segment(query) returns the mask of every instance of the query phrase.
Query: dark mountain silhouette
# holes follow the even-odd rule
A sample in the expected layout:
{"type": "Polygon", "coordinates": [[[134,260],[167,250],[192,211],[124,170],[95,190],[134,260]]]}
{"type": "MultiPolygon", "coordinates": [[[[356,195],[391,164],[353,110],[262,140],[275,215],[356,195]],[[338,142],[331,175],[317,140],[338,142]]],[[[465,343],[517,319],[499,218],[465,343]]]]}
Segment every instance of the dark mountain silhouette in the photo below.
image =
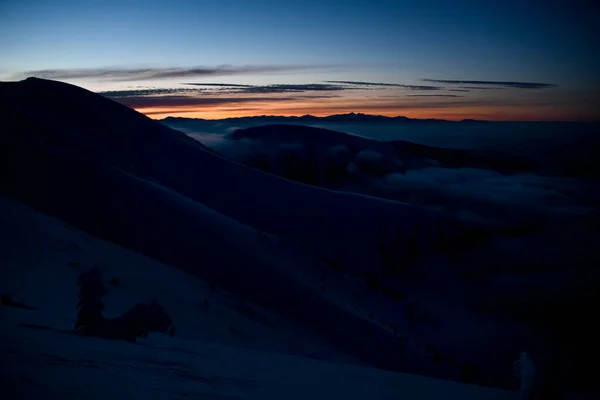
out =
{"type": "MultiPolygon", "coordinates": [[[[242,246],[236,236],[256,234],[255,228],[292,240],[319,256],[347,269],[378,274],[386,266],[377,261],[382,227],[392,226],[400,230],[414,231],[414,226],[428,226],[428,233],[420,232],[418,242],[422,256],[439,244],[455,243],[455,250],[468,243],[460,227],[425,209],[357,195],[329,191],[293,182],[243,166],[217,155],[184,134],[166,127],[124,106],[80,88],[63,83],[31,78],[24,81],[0,84],[0,117],[7,124],[0,137],[0,191],[89,233],[130,248],[218,284],[230,291],[285,314],[317,330],[354,355],[375,367],[455,379],[448,369],[431,369],[429,358],[407,351],[400,354],[389,353],[397,344],[394,336],[381,329],[372,329],[370,322],[324,300],[321,295],[292,277],[287,270],[295,260],[258,252],[254,247],[242,246]]],[[[508,376],[498,379],[490,374],[488,385],[509,385],[508,376]]],[[[413,236],[405,245],[418,240],[413,236]]]]}
{"type": "MultiPolygon", "coordinates": [[[[347,113],[345,114],[337,114],[319,117],[308,114],[301,116],[270,116],[266,115],[247,117],[235,117],[222,119],[219,121],[237,121],[241,122],[256,121],[267,123],[281,123],[301,121],[302,122],[341,122],[364,123],[394,123],[403,122],[412,123],[427,122],[450,123],[458,123],[458,122],[440,119],[422,119],[410,118],[403,116],[388,117],[388,116],[366,114],[362,113],[347,113]]],[[[161,121],[167,122],[186,121],[215,121],[210,119],[192,118],[167,117],[161,121]]]]}

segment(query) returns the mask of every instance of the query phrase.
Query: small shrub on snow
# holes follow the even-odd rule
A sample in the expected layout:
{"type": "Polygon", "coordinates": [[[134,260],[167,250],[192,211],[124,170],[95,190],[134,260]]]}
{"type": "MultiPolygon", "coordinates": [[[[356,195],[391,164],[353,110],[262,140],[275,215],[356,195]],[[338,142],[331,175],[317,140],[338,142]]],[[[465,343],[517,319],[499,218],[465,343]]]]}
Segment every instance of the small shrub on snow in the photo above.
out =
{"type": "Polygon", "coordinates": [[[80,288],[79,292],[77,305],[79,309],[75,326],[75,329],[84,328],[91,328],[100,323],[102,319],[102,311],[104,307],[101,299],[109,292],[102,282],[102,277],[99,268],[96,266],[81,274],[77,280],[77,284],[80,288]]]}

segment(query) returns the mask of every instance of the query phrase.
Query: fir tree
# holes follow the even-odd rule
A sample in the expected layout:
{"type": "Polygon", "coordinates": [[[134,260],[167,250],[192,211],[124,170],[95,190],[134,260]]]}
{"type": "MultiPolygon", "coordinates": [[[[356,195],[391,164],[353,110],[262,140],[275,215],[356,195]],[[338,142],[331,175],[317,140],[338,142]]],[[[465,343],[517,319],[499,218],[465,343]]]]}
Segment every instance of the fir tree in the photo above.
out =
{"type": "Polygon", "coordinates": [[[85,333],[93,333],[102,321],[102,311],[104,307],[101,299],[107,294],[108,290],[102,282],[102,276],[99,268],[96,266],[78,276],[77,285],[80,287],[77,305],[79,309],[75,326],[75,329],[83,329],[85,333]]]}

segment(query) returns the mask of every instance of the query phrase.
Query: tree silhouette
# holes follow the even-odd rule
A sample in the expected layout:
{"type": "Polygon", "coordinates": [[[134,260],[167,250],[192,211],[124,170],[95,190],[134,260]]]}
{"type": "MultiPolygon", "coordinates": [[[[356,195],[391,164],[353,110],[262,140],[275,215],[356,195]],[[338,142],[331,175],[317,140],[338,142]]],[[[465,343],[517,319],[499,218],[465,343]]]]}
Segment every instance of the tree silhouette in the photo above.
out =
{"type": "Polygon", "coordinates": [[[102,320],[102,311],[104,307],[101,299],[107,294],[108,290],[102,282],[102,276],[99,268],[96,266],[81,274],[77,280],[77,284],[80,288],[79,292],[77,305],[79,309],[75,326],[75,330],[83,329],[84,333],[91,333],[98,328],[102,320]]]}

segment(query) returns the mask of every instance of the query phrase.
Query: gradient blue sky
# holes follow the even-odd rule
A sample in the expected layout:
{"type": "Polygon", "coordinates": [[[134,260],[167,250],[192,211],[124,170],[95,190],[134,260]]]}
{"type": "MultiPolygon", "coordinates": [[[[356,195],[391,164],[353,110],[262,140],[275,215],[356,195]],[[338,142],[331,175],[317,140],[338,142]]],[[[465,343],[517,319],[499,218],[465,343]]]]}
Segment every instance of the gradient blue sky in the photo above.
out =
{"type": "Polygon", "coordinates": [[[158,118],[170,115],[214,117],[261,114],[327,114],[350,111],[423,117],[511,119],[600,119],[600,58],[596,46],[600,21],[598,10],[591,1],[455,1],[433,0],[410,1],[394,0],[316,1],[224,0],[120,1],[108,0],[0,0],[0,80],[13,80],[32,75],[68,81],[96,91],[110,91],[113,98],[158,118]],[[425,92],[412,87],[373,86],[330,83],[325,81],[373,82],[406,85],[435,85],[437,89],[425,92]],[[225,88],[190,86],[183,83],[219,83],[255,85],[263,89],[239,91],[225,88]],[[268,90],[275,85],[328,84],[333,87],[298,87],[268,90]],[[496,84],[444,82],[430,83],[422,79],[461,81],[492,81],[496,84]],[[171,74],[140,73],[133,70],[146,68],[171,74]],[[536,87],[514,83],[541,83],[549,85],[536,87]],[[136,93],[118,93],[136,88],[136,93]],[[190,69],[204,68],[201,74],[190,69]]]}

